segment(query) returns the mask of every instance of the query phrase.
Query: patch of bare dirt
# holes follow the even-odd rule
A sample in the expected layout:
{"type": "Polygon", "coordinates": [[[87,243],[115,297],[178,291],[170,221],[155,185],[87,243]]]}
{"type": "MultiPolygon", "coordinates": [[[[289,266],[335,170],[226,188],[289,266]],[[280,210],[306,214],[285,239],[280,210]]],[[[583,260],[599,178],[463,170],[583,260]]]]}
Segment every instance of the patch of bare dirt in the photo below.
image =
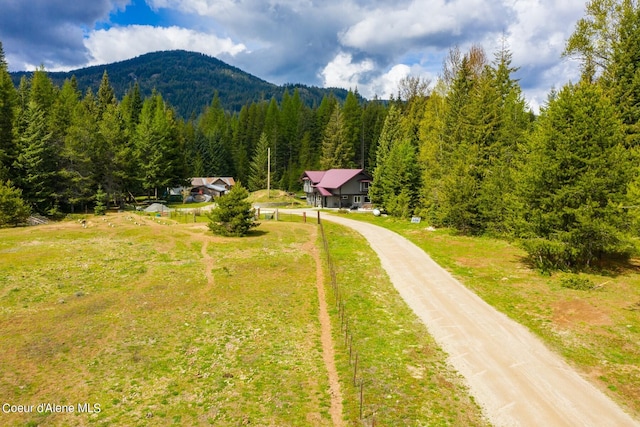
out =
{"type": "Polygon", "coordinates": [[[342,403],[342,398],[339,381],[339,377],[335,363],[335,351],[333,345],[331,330],[331,323],[327,305],[324,284],[324,277],[321,259],[319,252],[314,242],[317,240],[317,230],[314,228],[309,244],[305,245],[305,249],[313,256],[316,264],[316,284],[319,302],[319,319],[321,327],[321,341],[323,352],[323,359],[327,370],[329,381],[329,389],[331,400],[330,412],[332,420],[333,426],[344,426],[342,414],[343,410],[342,403]]]}
{"type": "Polygon", "coordinates": [[[553,311],[553,323],[562,327],[573,325],[578,325],[582,323],[593,325],[601,325],[605,326],[614,324],[608,314],[602,310],[583,300],[573,300],[571,301],[561,301],[557,302],[552,305],[553,311]]]}

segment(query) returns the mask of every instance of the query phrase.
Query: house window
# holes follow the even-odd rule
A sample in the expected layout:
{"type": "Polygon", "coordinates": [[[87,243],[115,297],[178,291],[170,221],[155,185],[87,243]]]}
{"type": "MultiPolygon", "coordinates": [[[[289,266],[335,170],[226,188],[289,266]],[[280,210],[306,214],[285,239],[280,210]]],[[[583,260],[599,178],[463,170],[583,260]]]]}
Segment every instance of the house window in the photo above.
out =
{"type": "Polygon", "coordinates": [[[358,204],[362,203],[362,196],[354,196],[353,201],[354,204],[358,204]]]}
{"type": "Polygon", "coordinates": [[[360,182],[360,191],[365,192],[366,192],[369,190],[370,182],[366,181],[362,182],[360,182]]]}
{"type": "Polygon", "coordinates": [[[340,197],[342,198],[340,199],[344,200],[348,200],[349,196],[348,195],[344,195],[340,197]]]}

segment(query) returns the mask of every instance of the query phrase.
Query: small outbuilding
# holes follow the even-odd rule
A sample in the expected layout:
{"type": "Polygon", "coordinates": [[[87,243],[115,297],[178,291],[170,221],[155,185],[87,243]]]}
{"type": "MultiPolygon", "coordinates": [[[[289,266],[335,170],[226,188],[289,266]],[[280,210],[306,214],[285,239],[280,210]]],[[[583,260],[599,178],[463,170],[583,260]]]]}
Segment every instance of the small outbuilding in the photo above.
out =
{"type": "Polygon", "coordinates": [[[235,184],[234,178],[230,177],[197,177],[191,179],[191,186],[187,188],[181,187],[169,189],[169,195],[183,195],[188,189],[188,194],[186,197],[185,202],[201,202],[210,201],[227,193],[235,184]]]}

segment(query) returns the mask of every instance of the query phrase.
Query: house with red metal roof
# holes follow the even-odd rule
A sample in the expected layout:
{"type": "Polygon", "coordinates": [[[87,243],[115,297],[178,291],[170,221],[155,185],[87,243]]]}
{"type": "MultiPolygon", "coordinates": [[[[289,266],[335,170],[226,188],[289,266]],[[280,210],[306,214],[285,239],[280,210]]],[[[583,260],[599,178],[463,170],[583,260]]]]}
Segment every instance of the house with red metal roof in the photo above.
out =
{"type": "Polygon", "coordinates": [[[346,208],[361,207],[366,204],[370,203],[368,195],[369,187],[372,181],[371,175],[363,169],[331,169],[326,171],[305,171],[301,177],[308,204],[312,206],[332,208],[346,208]]]}

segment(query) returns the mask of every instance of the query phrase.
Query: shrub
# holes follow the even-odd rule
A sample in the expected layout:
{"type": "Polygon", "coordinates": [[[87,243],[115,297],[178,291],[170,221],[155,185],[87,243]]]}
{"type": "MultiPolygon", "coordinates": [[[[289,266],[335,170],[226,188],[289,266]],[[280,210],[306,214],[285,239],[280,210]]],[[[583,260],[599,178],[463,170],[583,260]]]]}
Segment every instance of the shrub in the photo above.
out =
{"type": "Polygon", "coordinates": [[[533,238],[522,241],[522,246],[528,254],[529,259],[533,266],[545,274],[555,270],[564,270],[571,267],[571,256],[570,251],[565,243],[558,241],[554,241],[542,238],[533,238]]]}
{"type": "Polygon", "coordinates": [[[560,283],[562,287],[577,290],[590,290],[594,289],[595,285],[590,279],[585,277],[581,277],[577,275],[568,275],[560,278],[560,283]]]}

